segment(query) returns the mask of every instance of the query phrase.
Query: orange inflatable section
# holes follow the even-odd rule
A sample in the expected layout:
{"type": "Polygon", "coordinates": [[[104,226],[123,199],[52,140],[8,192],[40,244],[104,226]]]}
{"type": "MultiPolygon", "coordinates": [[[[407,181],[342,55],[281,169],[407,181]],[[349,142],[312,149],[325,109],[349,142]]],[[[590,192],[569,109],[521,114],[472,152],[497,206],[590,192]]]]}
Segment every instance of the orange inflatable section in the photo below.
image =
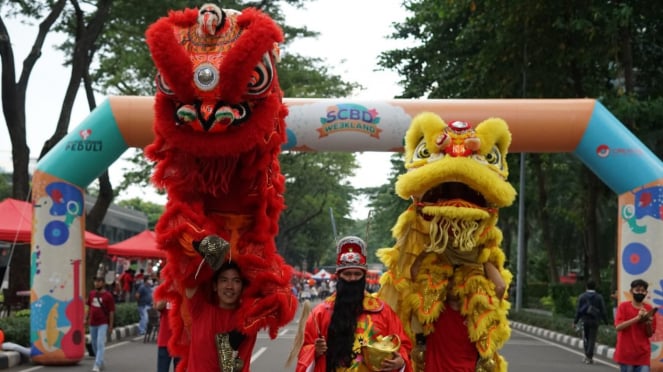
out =
{"type": "MultiPolygon", "coordinates": [[[[407,114],[401,119],[391,122],[385,119],[385,125],[393,125],[404,134],[410,123],[410,119],[420,112],[427,111],[436,113],[446,120],[462,120],[477,124],[489,117],[499,117],[507,121],[513,137],[510,152],[531,152],[536,153],[573,152],[584,134],[595,105],[595,99],[493,99],[421,100],[396,99],[384,101],[370,101],[372,105],[382,104],[401,108],[407,114]]],[[[152,130],[154,97],[114,96],[109,98],[110,103],[116,122],[128,146],[142,148],[152,142],[154,135],[152,130]]],[[[362,101],[350,100],[283,99],[291,109],[307,104],[326,102],[330,105],[346,102],[362,104],[362,101]]],[[[286,118],[287,127],[295,126],[291,120],[301,120],[312,123],[318,122],[319,117],[299,117],[296,119],[286,118]]],[[[385,144],[384,151],[390,151],[395,147],[385,144]]]]}

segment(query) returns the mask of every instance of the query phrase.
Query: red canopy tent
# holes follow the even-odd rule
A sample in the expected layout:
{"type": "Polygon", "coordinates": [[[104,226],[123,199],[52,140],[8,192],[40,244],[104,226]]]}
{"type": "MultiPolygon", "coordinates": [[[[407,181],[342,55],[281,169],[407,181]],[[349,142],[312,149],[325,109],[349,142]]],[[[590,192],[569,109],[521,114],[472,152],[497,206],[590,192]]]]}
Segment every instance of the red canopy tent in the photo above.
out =
{"type": "Polygon", "coordinates": [[[159,258],[166,258],[166,252],[157,248],[156,235],[154,231],[146,230],[134,236],[120,242],[110,245],[107,250],[107,254],[112,255],[126,257],[159,258]]]}
{"type": "MultiPolygon", "coordinates": [[[[0,202],[0,241],[16,242],[21,243],[29,243],[32,237],[33,213],[33,207],[30,203],[15,199],[8,198],[0,202]]],[[[104,249],[108,247],[108,239],[104,237],[85,231],[84,235],[85,241],[85,246],[91,248],[104,249]]]]}

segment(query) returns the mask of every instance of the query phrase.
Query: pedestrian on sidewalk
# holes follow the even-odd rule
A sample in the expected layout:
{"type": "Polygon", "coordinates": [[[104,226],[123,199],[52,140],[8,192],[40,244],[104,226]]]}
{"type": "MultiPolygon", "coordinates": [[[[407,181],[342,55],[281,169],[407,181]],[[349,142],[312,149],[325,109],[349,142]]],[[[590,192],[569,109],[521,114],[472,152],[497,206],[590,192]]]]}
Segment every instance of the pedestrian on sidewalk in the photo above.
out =
{"type": "Polygon", "coordinates": [[[94,284],[95,289],[90,291],[86,302],[88,309],[85,321],[89,328],[91,339],[91,343],[95,356],[95,360],[92,372],[98,372],[105,367],[104,362],[104,354],[105,346],[108,335],[112,332],[114,319],[115,307],[115,302],[111,293],[105,289],[104,277],[94,277],[94,284]]]}
{"type": "Polygon", "coordinates": [[[649,340],[656,328],[656,319],[655,314],[658,309],[644,302],[648,292],[648,283],[641,279],[635,279],[630,286],[630,292],[632,295],[632,300],[622,302],[618,307],[615,321],[615,325],[617,333],[617,341],[614,355],[614,359],[620,366],[620,371],[639,372],[649,372],[651,360],[651,345],[649,340]]]}
{"type": "Polygon", "coordinates": [[[153,299],[153,283],[152,279],[147,279],[141,284],[135,294],[135,297],[137,301],[137,307],[139,314],[139,322],[138,327],[139,335],[143,335],[146,333],[148,320],[148,310],[152,307],[153,299]]]}
{"type": "Polygon", "coordinates": [[[171,308],[171,302],[161,299],[155,303],[155,307],[160,313],[159,329],[157,339],[158,350],[157,365],[157,372],[166,372],[170,371],[171,363],[173,366],[173,370],[176,370],[180,359],[179,357],[173,357],[168,350],[168,344],[172,331],[170,327],[169,313],[171,308]]]}
{"type": "Polygon", "coordinates": [[[607,314],[604,300],[601,294],[596,291],[596,284],[593,280],[589,280],[586,284],[586,291],[578,297],[576,313],[573,324],[575,329],[579,321],[582,321],[583,327],[583,342],[585,358],[582,360],[586,364],[593,364],[594,349],[601,319],[604,324],[608,324],[607,314]]]}

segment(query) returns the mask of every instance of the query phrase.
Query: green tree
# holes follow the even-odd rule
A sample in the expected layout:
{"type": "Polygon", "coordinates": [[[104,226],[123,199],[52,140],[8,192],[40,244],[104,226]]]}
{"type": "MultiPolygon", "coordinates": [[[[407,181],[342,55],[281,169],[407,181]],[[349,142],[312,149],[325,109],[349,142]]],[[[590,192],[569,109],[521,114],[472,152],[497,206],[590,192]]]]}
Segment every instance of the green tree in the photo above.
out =
{"type": "Polygon", "coordinates": [[[279,233],[276,241],[280,252],[291,265],[301,265],[306,261],[308,268],[334,264],[335,240],[330,212],[330,207],[333,212],[337,230],[342,233],[351,229],[354,223],[348,218],[355,191],[347,179],[352,176],[357,164],[353,154],[328,152],[324,153],[286,152],[280,156],[281,168],[286,180],[286,209],[282,212],[279,222],[279,233]]]}
{"type": "Polygon", "coordinates": [[[369,240],[367,243],[371,257],[375,257],[375,252],[380,248],[393,246],[395,242],[390,231],[396,223],[399,215],[405,211],[411,203],[411,201],[401,199],[395,192],[395,184],[399,175],[405,171],[402,153],[395,153],[390,157],[391,165],[391,169],[389,177],[386,183],[380,186],[365,190],[368,196],[369,201],[368,206],[371,211],[371,217],[369,220],[369,240]]]}
{"type": "Polygon", "coordinates": [[[0,201],[1,201],[12,196],[11,193],[11,184],[10,186],[11,174],[9,173],[5,173],[0,170],[0,201]]]}
{"type": "Polygon", "coordinates": [[[12,160],[13,164],[12,183],[12,197],[21,200],[27,200],[30,188],[30,176],[28,170],[30,155],[30,150],[27,144],[26,133],[26,94],[29,80],[32,72],[40,56],[47,35],[61,14],[67,1],[60,0],[47,6],[37,2],[2,3],[2,16],[0,16],[0,58],[2,66],[2,109],[12,145],[12,160]],[[16,69],[12,41],[5,23],[5,17],[20,17],[32,19],[41,19],[39,26],[39,31],[32,46],[30,54],[26,57],[22,64],[23,68],[19,73],[16,69]]]}
{"type": "MultiPolygon", "coordinates": [[[[416,0],[405,3],[410,13],[395,28],[392,38],[414,40],[411,47],[387,51],[381,55],[380,66],[395,70],[400,74],[405,98],[556,98],[597,97],[656,152],[660,154],[662,139],[660,126],[656,126],[661,117],[661,73],[653,59],[660,58],[661,51],[651,46],[660,44],[661,9],[653,10],[637,1],[582,3],[567,1],[553,2],[518,0],[509,2],[491,1],[470,1],[440,2],[432,0],[416,0]],[[649,71],[651,75],[638,77],[641,71],[649,71]]],[[[527,161],[527,189],[519,192],[528,198],[528,245],[532,250],[543,249],[548,257],[555,256],[554,266],[548,272],[549,280],[555,281],[557,272],[573,265],[581,265],[582,272],[598,281],[602,266],[614,256],[614,234],[600,235],[614,219],[605,216],[616,216],[615,197],[587,168],[575,162],[571,167],[567,154],[552,154],[546,158],[533,158],[527,161]],[[582,255],[563,254],[568,248],[575,248],[582,255]],[[568,196],[560,205],[561,194],[568,196]]]]}
{"type": "Polygon", "coordinates": [[[148,229],[153,231],[156,224],[164,211],[164,206],[162,205],[141,199],[141,198],[136,197],[131,199],[121,200],[116,204],[121,206],[143,212],[147,215],[148,223],[148,229]]]}
{"type": "MultiPolygon", "coordinates": [[[[92,5],[93,10],[87,15],[81,8],[77,0],[61,1],[45,3],[36,1],[2,3],[3,16],[19,17],[29,22],[40,19],[39,30],[30,53],[24,61],[18,82],[11,39],[4,22],[4,18],[0,16],[0,57],[2,61],[2,105],[12,144],[13,166],[13,197],[27,201],[30,189],[28,169],[30,150],[27,145],[26,134],[26,90],[31,73],[40,55],[47,35],[56,25],[57,20],[61,22],[56,29],[68,29],[71,33],[73,46],[67,62],[71,67],[71,74],[58,120],[53,135],[46,142],[40,153],[40,159],[67,133],[74,101],[82,80],[84,84],[89,107],[93,109],[96,105],[88,73],[96,47],[96,42],[103,29],[111,4],[111,0],[100,0],[92,5]],[[64,8],[68,2],[72,8],[64,8]]],[[[99,179],[99,196],[94,206],[87,214],[87,230],[95,232],[101,223],[108,207],[112,201],[112,189],[106,172],[99,179]]],[[[92,272],[103,256],[103,251],[87,251],[86,269],[92,272]]]]}

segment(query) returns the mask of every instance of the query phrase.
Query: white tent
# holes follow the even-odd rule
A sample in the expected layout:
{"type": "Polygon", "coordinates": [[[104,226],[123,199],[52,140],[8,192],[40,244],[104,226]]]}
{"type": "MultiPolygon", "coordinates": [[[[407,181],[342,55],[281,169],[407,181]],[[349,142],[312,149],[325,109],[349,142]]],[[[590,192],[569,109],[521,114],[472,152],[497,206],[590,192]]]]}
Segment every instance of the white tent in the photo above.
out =
{"type": "Polygon", "coordinates": [[[318,280],[325,279],[329,279],[331,278],[331,274],[324,269],[322,269],[316,273],[312,276],[312,278],[318,280]]]}

